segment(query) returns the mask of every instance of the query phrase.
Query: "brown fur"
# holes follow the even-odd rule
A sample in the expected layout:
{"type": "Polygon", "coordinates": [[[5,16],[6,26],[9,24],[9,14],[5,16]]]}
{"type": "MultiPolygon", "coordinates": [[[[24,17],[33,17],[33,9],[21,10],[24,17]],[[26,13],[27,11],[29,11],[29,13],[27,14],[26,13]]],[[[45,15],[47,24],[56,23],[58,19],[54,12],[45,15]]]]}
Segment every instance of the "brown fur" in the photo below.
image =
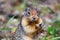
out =
{"type": "MultiPolygon", "coordinates": [[[[44,30],[42,29],[42,27],[39,28],[39,27],[36,26],[36,24],[39,24],[43,20],[41,18],[39,18],[36,21],[30,21],[30,19],[28,17],[26,18],[25,23],[26,23],[26,26],[25,27],[28,27],[29,26],[29,29],[34,30],[34,32],[28,33],[27,36],[31,37],[31,40],[32,38],[37,38],[39,34],[42,33],[44,30]]],[[[28,30],[29,32],[30,30],[28,30]]],[[[26,29],[27,30],[27,29],[26,29]]]]}
{"type": "MultiPolygon", "coordinates": [[[[36,10],[31,10],[30,13],[30,15],[22,18],[22,22],[21,20],[22,24],[21,22],[24,32],[27,34],[25,36],[22,32],[23,36],[23,39],[26,40],[38,40],[38,35],[44,31],[42,27],[38,27],[37,25],[38,23],[38,25],[42,23],[42,19],[41,18],[37,16],[37,14],[36,10]],[[34,21],[31,21],[31,18],[35,18],[34,17],[38,19],[34,21]]],[[[21,28],[21,30],[22,30],[22,29],[21,28]]],[[[17,31],[16,30],[16,32],[17,32],[17,31]]],[[[18,34],[18,36],[19,36],[19,35],[18,34]]],[[[20,40],[21,40],[21,39],[20,38],[20,40]]]]}

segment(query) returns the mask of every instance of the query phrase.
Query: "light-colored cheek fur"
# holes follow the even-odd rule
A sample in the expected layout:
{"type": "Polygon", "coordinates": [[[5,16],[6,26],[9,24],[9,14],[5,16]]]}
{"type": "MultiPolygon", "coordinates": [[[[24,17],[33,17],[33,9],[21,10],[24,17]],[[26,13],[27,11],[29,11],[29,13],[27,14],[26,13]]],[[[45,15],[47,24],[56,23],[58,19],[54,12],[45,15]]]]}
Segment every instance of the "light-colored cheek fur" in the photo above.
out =
{"type": "Polygon", "coordinates": [[[40,17],[38,21],[40,22],[37,24],[42,24],[42,19],[40,17]]]}
{"type": "MultiPolygon", "coordinates": [[[[38,16],[34,16],[34,18],[37,18],[35,20],[39,19],[38,18],[38,16]]],[[[28,17],[31,19],[29,20],[33,20],[32,16],[28,17]]]]}

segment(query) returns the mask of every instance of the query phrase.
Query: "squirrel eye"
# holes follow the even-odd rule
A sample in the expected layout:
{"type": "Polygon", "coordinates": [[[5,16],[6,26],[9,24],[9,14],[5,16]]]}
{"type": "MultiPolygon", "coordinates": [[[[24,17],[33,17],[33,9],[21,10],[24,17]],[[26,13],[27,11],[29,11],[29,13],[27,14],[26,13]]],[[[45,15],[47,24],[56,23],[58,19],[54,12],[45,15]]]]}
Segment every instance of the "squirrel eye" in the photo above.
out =
{"type": "Polygon", "coordinates": [[[28,15],[30,15],[30,12],[28,12],[28,15]]]}

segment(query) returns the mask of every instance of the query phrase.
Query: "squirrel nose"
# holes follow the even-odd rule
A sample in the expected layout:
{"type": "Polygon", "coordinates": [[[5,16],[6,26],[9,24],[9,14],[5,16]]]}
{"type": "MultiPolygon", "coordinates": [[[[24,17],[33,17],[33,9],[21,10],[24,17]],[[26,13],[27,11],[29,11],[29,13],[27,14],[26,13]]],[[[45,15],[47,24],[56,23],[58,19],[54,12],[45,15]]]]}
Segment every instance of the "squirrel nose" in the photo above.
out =
{"type": "Polygon", "coordinates": [[[36,18],[33,18],[34,21],[36,18]]]}

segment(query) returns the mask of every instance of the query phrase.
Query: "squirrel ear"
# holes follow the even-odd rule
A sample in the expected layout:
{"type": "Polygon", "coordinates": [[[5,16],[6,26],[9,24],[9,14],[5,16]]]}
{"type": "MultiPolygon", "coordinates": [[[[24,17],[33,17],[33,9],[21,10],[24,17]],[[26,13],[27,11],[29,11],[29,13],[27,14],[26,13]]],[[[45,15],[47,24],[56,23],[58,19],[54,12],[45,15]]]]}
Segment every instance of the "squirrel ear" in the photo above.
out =
{"type": "Polygon", "coordinates": [[[40,17],[41,11],[41,10],[36,9],[38,17],[39,15],[40,17]]]}
{"type": "Polygon", "coordinates": [[[37,15],[40,16],[41,12],[37,12],[37,15]]]}

